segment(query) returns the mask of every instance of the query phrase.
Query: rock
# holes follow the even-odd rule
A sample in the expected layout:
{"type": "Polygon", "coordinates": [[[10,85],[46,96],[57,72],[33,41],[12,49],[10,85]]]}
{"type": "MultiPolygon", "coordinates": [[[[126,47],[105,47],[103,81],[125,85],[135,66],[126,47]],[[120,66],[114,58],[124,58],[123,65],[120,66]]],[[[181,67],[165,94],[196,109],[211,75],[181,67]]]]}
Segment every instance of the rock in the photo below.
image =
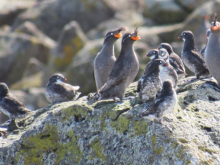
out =
{"type": "Polygon", "coordinates": [[[184,10],[173,0],[159,1],[145,0],[145,5],[144,3],[145,9],[142,14],[146,17],[151,18],[151,19],[159,24],[175,23],[180,22],[184,20],[188,14],[185,10],[184,10]]]}
{"type": "Polygon", "coordinates": [[[48,63],[50,52],[50,47],[48,47],[48,45],[41,43],[36,37],[32,37],[24,34],[10,33],[8,33],[0,32],[0,44],[1,48],[0,55],[0,73],[1,71],[0,80],[6,82],[7,82],[8,86],[20,80],[28,64],[29,59],[33,57],[34,57],[40,61],[45,64],[48,63]]]}
{"type": "Polygon", "coordinates": [[[168,42],[168,43],[172,41],[177,40],[177,37],[179,36],[176,35],[180,28],[181,28],[185,25],[183,23],[180,23],[178,24],[169,25],[159,26],[148,27],[144,26],[139,28],[139,32],[141,37],[141,41],[145,42],[152,48],[157,48],[161,42],[168,42]]]}
{"type": "Polygon", "coordinates": [[[129,11],[124,10],[126,11],[122,11],[115,14],[114,18],[112,18],[108,20],[102,22],[93,29],[88,32],[87,35],[89,39],[94,39],[101,38],[106,35],[106,34],[108,31],[116,29],[120,27],[127,27],[129,32],[130,31],[132,32],[136,26],[141,25],[143,24],[145,20],[144,19],[142,15],[139,15],[141,14],[136,12],[138,11],[127,10],[129,11]]]}
{"type": "Polygon", "coordinates": [[[63,31],[61,33],[56,46],[53,52],[52,62],[53,64],[53,69],[56,70],[63,71],[72,61],[72,60],[79,50],[84,46],[87,41],[87,38],[76,21],[72,21],[64,27],[63,31]]]}
{"type": "Polygon", "coordinates": [[[55,47],[56,43],[56,42],[41,32],[32,22],[27,21],[25,22],[16,28],[14,31],[18,33],[23,33],[28,34],[28,35],[37,37],[41,42],[46,44],[47,45],[52,49],[55,47]]]}
{"type": "Polygon", "coordinates": [[[216,91],[203,81],[198,80],[187,85],[184,85],[185,81],[189,81],[190,77],[179,83],[178,92],[178,104],[172,112],[166,116],[169,120],[164,120],[163,125],[145,117],[138,116],[145,108],[146,104],[137,104],[137,100],[135,94],[136,83],[132,84],[126,93],[127,98],[122,102],[114,102],[111,100],[105,100],[94,102],[88,102],[85,97],[81,98],[77,101],[72,101],[55,104],[49,106],[38,110],[19,123],[25,127],[9,134],[6,139],[1,139],[0,158],[0,164],[87,164],[156,164],[160,165],[169,164],[193,164],[197,165],[202,164],[211,164],[215,165],[220,164],[220,140],[219,135],[220,129],[219,125],[220,115],[220,93],[216,91]]]}
{"type": "MultiPolygon", "coordinates": [[[[33,110],[33,111],[43,107],[47,106],[49,103],[46,98],[45,95],[45,88],[30,88],[32,89],[22,90],[10,90],[10,91],[14,96],[18,98],[18,100],[22,102],[28,109],[33,110]]],[[[9,120],[8,116],[4,115],[5,114],[0,113],[0,123],[1,125],[4,121],[9,120]]]]}
{"type": "Polygon", "coordinates": [[[45,93],[45,88],[29,88],[31,89],[23,90],[12,90],[11,93],[15,95],[28,109],[33,110],[33,111],[43,107],[47,106],[49,103],[46,98],[45,93]]]}
{"type": "Polygon", "coordinates": [[[30,7],[34,5],[34,1],[26,0],[1,0],[0,7],[0,26],[6,25],[11,25],[17,16],[24,11],[30,7]]]}
{"type": "Polygon", "coordinates": [[[189,12],[194,10],[195,9],[199,6],[208,1],[204,0],[176,0],[177,5],[178,4],[184,9],[189,12]]]}
{"type": "Polygon", "coordinates": [[[66,24],[72,21],[77,21],[83,29],[83,31],[87,31],[97,26],[97,24],[114,16],[114,9],[107,5],[106,1],[99,1],[91,0],[93,1],[83,0],[85,1],[77,0],[52,0],[50,1],[44,1],[36,5],[29,9],[25,12],[19,15],[13,25],[12,30],[16,28],[21,24],[26,21],[30,21],[34,23],[40,30],[51,38],[57,40],[61,31],[66,24]]]}

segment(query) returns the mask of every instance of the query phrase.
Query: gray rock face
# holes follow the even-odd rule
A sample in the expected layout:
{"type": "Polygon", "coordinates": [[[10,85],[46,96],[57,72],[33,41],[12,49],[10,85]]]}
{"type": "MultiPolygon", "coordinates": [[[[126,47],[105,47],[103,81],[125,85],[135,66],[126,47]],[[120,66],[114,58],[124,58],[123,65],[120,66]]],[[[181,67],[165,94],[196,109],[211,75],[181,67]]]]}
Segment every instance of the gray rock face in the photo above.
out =
{"type": "Polygon", "coordinates": [[[1,48],[0,57],[0,80],[8,83],[9,85],[21,79],[22,75],[24,72],[30,58],[33,57],[37,58],[40,62],[47,63],[49,58],[50,50],[46,44],[40,43],[40,42],[37,38],[28,36],[28,35],[23,34],[9,33],[11,34],[1,33],[0,31],[0,44],[1,48]]]}
{"type": "Polygon", "coordinates": [[[21,165],[28,164],[96,164],[104,165],[109,164],[154,164],[161,165],[168,164],[183,165],[187,164],[194,165],[207,164],[212,165],[216,165],[220,164],[220,140],[219,136],[220,128],[219,122],[220,118],[220,93],[216,91],[202,81],[198,81],[184,86],[184,82],[190,79],[184,79],[180,82],[178,90],[178,104],[170,114],[166,115],[169,120],[165,120],[163,125],[153,121],[146,117],[142,118],[138,116],[145,108],[145,104],[137,104],[137,100],[134,96],[137,83],[132,84],[127,90],[126,96],[131,96],[119,104],[110,100],[106,100],[95,102],[88,102],[84,97],[76,101],[64,102],[59,104],[55,104],[38,110],[24,120],[19,123],[25,127],[11,134],[10,133],[7,139],[1,139],[0,150],[0,165],[11,164],[17,164],[21,165]]]}
{"type": "Polygon", "coordinates": [[[0,26],[7,24],[7,25],[11,25],[17,16],[24,11],[30,7],[34,5],[34,1],[28,0],[1,0],[0,7],[0,26]]]}
{"type": "Polygon", "coordinates": [[[112,17],[114,14],[114,10],[105,3],[105,1],[93,1],[83,0],[85,1],[77,0],[53,0],[49,1],[44,1],[37,5],[29,9],[25,12],[19,15],[16,20],[12,28],[14,29],[27,20],[32,22],[42,31],[46,34],[53,39],[57,39],[61,31],[66,24],[74,20],[78,22],[85,32],[86,31],[96,26],[100,22],[112,17]]]}
{"type": "Polygon", "coordinates": [[[53,69],[56,70],[63,71],[72,61],[72,60],[79,50],[84,46],[87,41],[87,38],[81,29],[81,28],[77,22],[73,21],[65,25],[65,26],[61,33],[56,46],[54,50],[53,51],[53,55],[51,61],[53,64],[53,69]]]}
{"type": "Polygon", "coordinates": [[[179,22],[183,21],[186,17],[187,16],[187,12],[182,9],[174,0],[159,1],[145,0],[145,1],[145,9],[143,12],[145,16],[152,19],[156,22],[160,24],[172,23],[179,22]]]}

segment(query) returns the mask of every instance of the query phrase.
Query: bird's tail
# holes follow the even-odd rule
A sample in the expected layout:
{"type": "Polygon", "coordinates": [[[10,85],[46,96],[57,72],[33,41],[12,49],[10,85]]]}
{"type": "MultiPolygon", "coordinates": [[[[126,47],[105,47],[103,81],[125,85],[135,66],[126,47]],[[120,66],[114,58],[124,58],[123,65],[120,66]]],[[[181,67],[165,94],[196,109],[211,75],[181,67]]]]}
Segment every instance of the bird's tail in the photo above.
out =
{"type": "Polygon", "coordinates": [[[80,89],[80,86],[73,86],[73,89],[76,90],[80,89]]]}

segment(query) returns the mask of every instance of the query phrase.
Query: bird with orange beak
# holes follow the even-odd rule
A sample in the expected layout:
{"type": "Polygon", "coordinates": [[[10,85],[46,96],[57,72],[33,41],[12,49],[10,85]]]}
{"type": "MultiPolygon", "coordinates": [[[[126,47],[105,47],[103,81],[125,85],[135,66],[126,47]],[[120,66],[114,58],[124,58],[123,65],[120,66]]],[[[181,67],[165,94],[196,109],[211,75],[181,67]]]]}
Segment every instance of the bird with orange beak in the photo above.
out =
{"type": "Polygon", "coordinates": [[[208,39],[208,41],[204,56],[204,59],[208,69],[212,75],[217,81],[218,87],[220,87],[220,71],[219,73],[220,65],[220,24],[217,20],[217,16],[215,13],[214,18],[214,22],[213,20],[210,30],[211,28],[211,33],[208,39]]]}
{"type": "Polygon", "coordinates": [[[116,60],[115,54],[114,51],[114,45],[117,40],[122,37],[121,31],[123,31],[127,29],[124,27],[122,27],[115,30],[111,31],[110,31],[105,35],[103,46],[101,50],[97,55],[94,61],[94,74],[97,90],[99,90],[106,82],[114,64],[116,60]]]}
{"type": "Polygon", "coordinates": [[[137,28],[136,28],[133,33],[128,33],[124,34],[123,39],[122,37],[121,49],[120,53],[117,59],[114,64],[113,68],[109,76],[107,81],[104,85],[98,92],[100,96],[100,99],[106,99],[113,98],[114,100],[118,97],[121,101],[124,96],[125,92],[126,89],[135,78],[138,72],[139,68],[139,61],[135,52],[133,44],[140,39],[137,28]]]}

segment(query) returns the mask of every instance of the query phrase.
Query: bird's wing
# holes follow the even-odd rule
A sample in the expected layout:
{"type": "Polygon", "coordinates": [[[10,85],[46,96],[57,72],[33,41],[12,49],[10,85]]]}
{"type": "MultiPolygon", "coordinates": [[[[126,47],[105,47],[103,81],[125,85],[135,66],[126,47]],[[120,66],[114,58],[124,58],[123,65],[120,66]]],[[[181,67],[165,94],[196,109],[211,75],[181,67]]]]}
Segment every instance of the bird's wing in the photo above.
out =
{"type": "Polygon", "coordinates": [[[191,61],[193,62],[191,63],[197,64],[201,64],[199,65],[194,65],[198,68],[196,69],[199,70],[206,68],[204,69],[207,69],[207,65],[206,67],[205,62],[203,56],[198,52],[193,50],[191,51],[194,55],[194,59],[193,57],[191,61]]]}
{"type": "Polygon", "coordinates": [[[70,100],[74,98],[72,97],[74,97],[76,92],[74,92],[80,88],[77,86],[75,87],[68,84],[63,83],[62,85],[60,84],[56,84],[53,86],[54,90],[54,91],[70,100]]]}
{"type": "Polygon", "coordinates": [[[118,61],[116,61],[110,74],[107,81],[104,85],[99,91],[104,91],[108,89],[117,85],[126,81],[126,77],[125,72],[123,69],[124,68],[123,66],[123,62],[119,63],[120,62],[116,63],[118,61]]]}
{"type": "Polygon", "coordinates": [[[141,78],[138,82],[137,88],[137,92],[140,92],[142,84],[143,84],[143,79],[141,78]]]}
{"type": "Polygon", "coordinates": [[[171,55],[170,58],[169,63],[170,61],[170,64],[176,68],[180,68],[177,70],[179,70],[184,73],[185,71],[184,65],[183,64],[181,60],[181,57],[180,59],[178,55],[171,55]]]}
{"type": "Polygon", "coordinates": [[[191,50],[191,51],[194,55],[195,58],[194,59],[200,63],[205,63],[204,60],[203,56],[198,52],[194,50],[191,50]]]}
{"type": "Polygon", "coordinates": [[[25,105],[16,99],[17,98],[11,95],[7,96],[2,100],[2,107],[11,113],[16,112],[14,111],[22,113],[23,112],[24,114],[27,110],[25,107],[25,105]]]}

